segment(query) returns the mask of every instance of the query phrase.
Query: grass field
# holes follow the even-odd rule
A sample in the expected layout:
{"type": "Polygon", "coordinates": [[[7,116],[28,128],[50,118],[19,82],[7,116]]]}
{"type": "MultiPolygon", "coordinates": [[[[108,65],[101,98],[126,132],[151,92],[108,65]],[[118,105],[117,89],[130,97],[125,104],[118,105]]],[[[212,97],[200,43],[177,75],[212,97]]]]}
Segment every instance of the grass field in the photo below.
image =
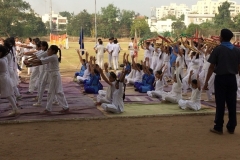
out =
{"type": "MultiPolygon", "coordinates": [[[[78,55],[76,51],[79,47],[79,45],[78,43],[70,42],[69,44],[70,48],[68,50],[64,49],[62,51],[62,63],[60,64],[61,70],[61,74],[64,76],[72,77],[75,72],[78,71],[81,65],[79,65],[80,63],[78,55]]],[[[122,49],[121,53],[120,51],[119,64],[122,64],[123,56],[124,52],[129,53],[128,48],[128,46],[129,42],[121,42],[120,45],[122,49]]],[[[85,42],[85,49],[89,52],[90,56],[95,56],[96,54],[93,48],[95,46],[95,42],[85,42]]],[[[142,59],[143,57],[143,50],[140,50],[139,53],[138,61],[142,59]]],[[[108,62],[108,53],[105,53],[104,58],[104,62],[108,62]]],[[[104,45],[105,47],[107,44],[107,42],[105,42],[104,45]]],[[[82,57],[85,58],[85,56],[82,57]]]]}

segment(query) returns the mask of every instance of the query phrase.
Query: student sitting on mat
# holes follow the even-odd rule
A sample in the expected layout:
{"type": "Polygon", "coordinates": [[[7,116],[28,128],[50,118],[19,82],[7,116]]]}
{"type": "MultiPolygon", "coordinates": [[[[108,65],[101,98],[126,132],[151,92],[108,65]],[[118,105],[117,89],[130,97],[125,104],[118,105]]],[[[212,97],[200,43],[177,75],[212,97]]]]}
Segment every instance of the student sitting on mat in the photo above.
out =
{"type": "Polygon", "coordinates": [[[86,55],[86,59],[85,60],[83,59],[82,58],[80,54],[80,50],[77,50],[80,60],[82,64],[82,66],[80,72],[76,72],[75,75],[77,79],[77,81],[81,83],[85,81],[85,80],[89,80],[90,78],[90,73],[88,59],[89,54],[87,51],[85,55],[86,55]]]}
{"type": "Polygon", "coordinates": [[[192,92],[191,97],[191,99],[189,100],[179,100],[178,105],[179,103],[180,108],[184,110],[188,108],[192,110],[193,110],[197,111],[201,109],[201,85],[199,80],[199,76],[197,74],[197,79],[190,80],[192,79],[192,75],[194,74],[192,69],[192,71],[191,70],[189,78],[188,82],[190,86],[191,85],[192,92]]]}
{"type": "Polygon", "coordinates": [[[142,80],[142,82],[135,82],[134,87],[136,88],[135,91],[139,91],[141,93],[147,93],[147,91],[152,91],[154,89],[153,85],[155,78],[153,74],[153,70],[145,65],[150,63],[147,62],[149,62],[149,58],[147,57],[145,62],[144,63],[141,61],[143,69],[144,74],[142,80]]]}
{"type": "MultiPolygon", "coordinates": [[[[118,79],[115,85],[116,90],[113,93],[113,99],[111,104],[109,104],[103,103],[101,106],[105,111],[113,113],[122,113],[124,110],[124,101],[123,103],[125,95],[124,92],[124,82],[125,74],[126,74],[125,70],[123,70],[121,76],[119,80],[118,79]]],[[[100,72],[102,72],[101,70],[100,72]]]]}
{"type": "Polygon", "coordinates": [[[126,77],[127,83],[130,84],[134,84],[136,82],[142,82],[142,78],[143,74],[142,67],[139,63],[136,64],[134,60],[134,57],[132,57],[132,62],[133,62],[132,66],[133,64],[133,69],[131,70],[135,70],[132,72],[132,76],[130,72],[130,75],[126,77]]]}
{"type": "Polygon", "coordinates": [[[108,64],[106,63],[104,64],[105,70],[105,74],[106,72],[107,76],[105,75],[101,69],[100,68],[100,73],[103,80],[108,84],[110,85],[108,86],[106,91],[104,90],[99,90],[97,98],[97,102],[96,105],[100,105],[102,103],[106,103],[111,104],[112,102],[112,98],[113,92],[114,92],[116,88],[115,87],[117,77],[115,73],[113,72],[108,72],[108,64]]]}
{"type": "Polygon", "coordinates": [[[160,70],[155,73],[155,76],[157,80],[156,79],[155,86],[155,90],[153,91],[148,91],[147,94],[148,96],[153,97],[161,97],[161,96],[163,92],[164,84],[163,79],[164,71],[162,69],[164,68],[164,64],[160,69],[160,70]]]}
{"type": "Polygon", "coordinates": [[[89,66],[90,74],[90,78],[91,79],[84,81],[84,89],[85,91],[83,92],[88,93],[90,93],[97,94],[100,89],[99,84],[100,77],[99,76],[99,71],[94,67],[93,62],[94,60],[92,56],[90,57],[89,66]]]}

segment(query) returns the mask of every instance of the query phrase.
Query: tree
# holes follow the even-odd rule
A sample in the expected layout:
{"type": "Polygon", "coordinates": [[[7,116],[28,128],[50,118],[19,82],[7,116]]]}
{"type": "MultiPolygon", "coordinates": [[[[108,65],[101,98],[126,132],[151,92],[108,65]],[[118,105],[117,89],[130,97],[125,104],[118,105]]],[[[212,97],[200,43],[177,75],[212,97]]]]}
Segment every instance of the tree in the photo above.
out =
{"type": "Polygon", "coordinates": [[[63,17],[67,17],[67,20],[70,21],[74,15],[74,13],[71,13],[67,11],[62,11],[64,12],[59,12],[59,14],[63,17]]]}
{"type": "Polygon", "coordinates": [[[236,15],[233,19],[235,27],[234,27],[236,31],[238,31],[239,33],[240,29],[240,14],[236,15]]]}
{"type": "Polygon", "coordinates": [[[186,15],[182,14],[179,19],[179,20],[184,21],[185,17],[185,16],[186,15]]]}
{"type": "Polygon", "coordinates": [[[187,29],[186,28],[186,33],[190,35],[196,34],[195,33],[197,28],[198,31],[200,27],[199,26],[199,25],[191,23],[191,25],[190,23],[187,29]]]}
{"type": "Polygon", "coordinates": [[[102,13],[98,20],[99,23],[98,28],[98,35],[101,35],[105,37],[116,37],[118,36],[118,32],[115,32],[119,30],[120,14],[120,10],[112,4],[110,4],[106,7],[102,7],[101,9],[101,13],[102,13]]]}
{"type": "Polygon", "coordinates": [[[230,11],[229,9],[231,5],[229,2],[225,1],[226,2],[222,3],[222,5],[218,7],[218,9],[219,13],[217,14],[215,14],[214,22],[216,25],[216,27],[221,28],[232,28],[233,26],[234,25],[232,20],[231,19],[230,11]]]}
{"type": "Polygon", "coordinates": [[[4,34],[8,36],[10,36],[12,29],[16,28],[16,26],[22,22],[26,21],[27,16],[28,12],[33,13],[33,11],[28,3],[22,0],[3,0],[1,1],[0,2],[0,34],[4,34]]]}
{"type": "Polygon", "coordinates": [[[177,21],[172,23],[172,29],[175,36],[177,36],[183,32],[185,31],[186,27],[184,23],[185,22],[183,22],[179,20],[177,20],[177,21]]]}
{"type": "Polygon", "coordinates": [[[72,18],[69,22],[67,26],[67,31],[69,35],[75,36],[79,36],[80,31],[81,27],[83,28],[85,36],[91,36],[91,30],[93,25],[92,22],[91,18],[92,18],[91,14],[88,13],[87,10],[84,10],[82,11],[78,14],[72,17],[72,18]]]}
{"type": "Polygon", "coordinates": [[[131,27],[131,35],[133,36],[135,33],[135,29],[139,37],[142,37],[148,34],[150,34],[150,29],[145,19],[143,18],[136,18],[133,23],[131,27]]]}
{"type": "Polygon", "coordinates": [[[129,37],[130,35],[131,26],[133,22],[133,19],[135,15],[135,12],[133,11],[123,10],[120,12],[119,21],[120,19],[120,24],[119,24],[120,26],[118,31],[120,32],[119,35],[121,37],[129,37]]]}
{"type": "Polygon", "coordinates": [[[169,19],[173,20],[177,20],[176,16],[174,15],[169,14],[169,15],[164,16],[166,17],[161,18],[161,20],[165,20],[169,19]]]}

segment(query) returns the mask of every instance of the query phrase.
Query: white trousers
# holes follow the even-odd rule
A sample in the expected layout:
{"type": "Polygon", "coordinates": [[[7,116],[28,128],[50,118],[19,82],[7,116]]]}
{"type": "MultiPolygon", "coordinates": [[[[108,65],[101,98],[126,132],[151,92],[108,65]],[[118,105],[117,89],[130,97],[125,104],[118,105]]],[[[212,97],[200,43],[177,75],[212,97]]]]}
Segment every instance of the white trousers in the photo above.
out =
{"type": "Polygon", "coordinates": [[[153,97],[162,98],[162,95],[163,91],[148,91],[147,94],[149,97],[153,97]]]}
{"type": "Polygon", "coordinates": [[[22,69],[24,65],[24,61],[26,58],[25,54],[24,56],[22,56],[21,63],[21,67],[22,69]]]}
{"type": "Polygon", "coordinates": [[[114,70],[118,70],[118,65],[119,67],[118,62],[118,56],[112,56],[113,64],[113,66],[114,70]]]}
{"type": "Polygon", "coordinates": [[[18,109],[16,103],[14,96],[10,96],[6,98],[9,102],[11,105],[13,110],[17,110],[18,109]]]}
{"type": "Polygon", "coordinates": [[[174,96],[168,95],[165,97],[165,100],[172,103],[177,104],[179,100],[174,96]]]}
{"type": "Polygon", "coordinates": [[[99,67],[103,69],[103,67],[104,55],[102,54],[97,54],[97,63],[99,66],[99,67]]]}
{"type": "Polygon", "coordinates": [[[33,92],[35,90],[36,86],[37,85],[35,85],[39,78],[39,68],[38,67],[36,68],[31,68],[33,69],[32,73],[30,77],[29,88],[29,92],[33,92]]]}
{"type": "Polygon", "coordinates": [[[80,76],[77,76],[78,83],[79,82],[83,82],[88,79],[80,76]]]}
{"type": "Polygon", "coordinates": [[[179,100],[178,104],[180,108],[184,110],[188,108],[189,109],[196,111],[200,110],[201,108],[201,103],[199,102],[193,102],[189,100],[181,100],[183,99],[179,100]]]}
{"type": "Polygon", "coordinates": [[[158,56],[153,56],[152,61],[151,68],[155,71],[157,67],[158,63],[158,56]]]}
{"type": "Polygon", "coordinates": [[[112,67],[112,54],[108,54],[108,64],[109,68],[112,67]]]}
{"type": "Polygon", "coordinates": [[[120,111],[117,106],[113,105],[114,104],[109,104],[103,103],[101,106],[105,111],[115,113],[120,113],[120,111]]]}

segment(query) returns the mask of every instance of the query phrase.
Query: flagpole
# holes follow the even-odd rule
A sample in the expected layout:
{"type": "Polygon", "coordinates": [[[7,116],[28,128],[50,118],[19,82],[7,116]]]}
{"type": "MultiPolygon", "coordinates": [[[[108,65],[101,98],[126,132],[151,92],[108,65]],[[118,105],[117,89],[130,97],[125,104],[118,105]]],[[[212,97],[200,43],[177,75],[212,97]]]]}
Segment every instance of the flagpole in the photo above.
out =
{"type": "Polygon", "coordinates": [[[83,46],[83,34],[82,25],[81,28],[81,34],[82,38],[81,43],[81,50],[83,46]]]}
{"type": "Polygon", "coordinates": [[[97,45],[97,19],[96,6],[96,0],[95,1],[95,41],[97,45]]]}

